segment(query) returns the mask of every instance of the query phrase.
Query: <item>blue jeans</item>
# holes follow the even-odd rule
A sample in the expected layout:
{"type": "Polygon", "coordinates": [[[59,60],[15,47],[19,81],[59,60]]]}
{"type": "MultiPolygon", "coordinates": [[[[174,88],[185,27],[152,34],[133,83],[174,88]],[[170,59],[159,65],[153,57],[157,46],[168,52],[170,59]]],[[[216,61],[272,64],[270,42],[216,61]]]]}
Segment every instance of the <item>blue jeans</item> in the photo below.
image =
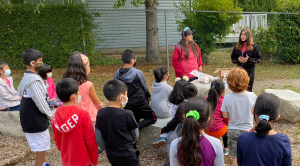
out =
{"type": "Polygon", "coordinates": [[[194,78],[189,79],[189,82],[191,82],[198,79],[198,77],[194,77],[194,78]]]}
{"type": "Polygon", "coordinates": [[[16,105],[18,106],[10,107],[9,106],[9,110],[12,111],[18,111],[20,107],[20,105],[16,105]]]}
{"type": "Polygon", "coordinates": [[[61,106],[61,100],[57,97],[56,96],[57,101],[49,100],[48,99],[48,104],[56,107],[61,106]]]}

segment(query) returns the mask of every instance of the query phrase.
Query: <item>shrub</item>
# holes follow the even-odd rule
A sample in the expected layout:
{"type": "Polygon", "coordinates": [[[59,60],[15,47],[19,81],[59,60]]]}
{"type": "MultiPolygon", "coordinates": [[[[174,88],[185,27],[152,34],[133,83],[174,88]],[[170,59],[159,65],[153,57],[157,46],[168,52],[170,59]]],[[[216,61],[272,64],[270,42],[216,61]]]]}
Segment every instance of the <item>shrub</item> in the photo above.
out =
{"type": "Polygon", "coordinates": [[[296,14],[284,14],[276,15],[274,19],[272,25],[271,23],[267,30],[263,30],[261,29],[254,33],[254,40],[260,47],[263,56],[267,55],[270,57],[275,59],[280,62],[285,62],[300,63],[300,47],[299,43],[300,39],[300,12],[299,14],[300,6],[300,1],[296,0],[282,0],[278,2],[280,12],[293,13],[296,14]]]}
{"type": "MultiPolygon", "coordinates": [[[[219,13],[203,12],[183,12],[185,18],[177,21],[179,25],[178,31],[181,31],[185,27],[190,27],[190,29],[196,33],[193,36],[194,41],[198,44],[200,49],[203,54],[209,54],[215,50],[215,42],[223,39],[230,31],[230,27],[240,19],[243,18],[238,14],[228,13],[228,11],[241,11],[242,9],[238,7],[234,4],[232,0],[221,0],[223,1],[215,0],[200,0],[196,1],[192,1],[191,6],[193,10],[221,11],[224,11],[219,13]]],[[[180,5],[176,7],[181,10],[189,10],[189,6],[186,0],[181,0],[180,5]]]]}
{"type": "Polygon", "coordinates": [[[96,41],[92,30],[95,26],[93,21],[93,17],[92,13],[87,13],[85,4],[68,4],[64,5],[60,4],[32,4],[28,3],[24,4],[5,4],[0,2],[0,51],[0,60],[8,63],[13,68],[25,67],[22,60],[22,53],[25,49],[32,48],[40,50],[44,55],[43,61],[53,67],[66,67],[69,56],[75,50],[84,52],[83,41],[83,35],[86,43],[86,52],[91,60],[91,63],[94,58],[93,51],[96,41]],[[82,34],[81,19],[83,24],[83,32],[82,34]]]}

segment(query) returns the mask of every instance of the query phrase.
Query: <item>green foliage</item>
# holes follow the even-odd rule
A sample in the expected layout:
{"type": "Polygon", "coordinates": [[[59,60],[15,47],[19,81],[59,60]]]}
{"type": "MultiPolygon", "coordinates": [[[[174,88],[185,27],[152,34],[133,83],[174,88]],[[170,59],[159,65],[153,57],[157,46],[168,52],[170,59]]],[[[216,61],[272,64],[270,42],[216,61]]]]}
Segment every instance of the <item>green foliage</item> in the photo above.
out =
{"type": "MultiPolygon", "coordinates": [[[[125,7],[125,2],[128,0],[117,0],[114,5],[113,7],[116,9],[120,7],[125,7]]],[[[133,6],[138,7],[142,4],[146,3],[145,2],[145,0],[132,0],[131,3],[133,6]]]]}
{"type": "Polygon", "coordinates": [[[299,43],[300,39],[300,1],[296,0],[283,0],[278,3],[279,5],[280,12],[291,13],[296,13],[294,14],[284,14],[276,15],[273,22],[267,30],[261,30],[261,29],[254,33],[254,41],[260,46],[260,50],[265,54],[270,56],[274,58],[280,62],[285,62],[300,63],[300,47],[299,43]]]}
{"type": "Polygon", "coordinates": [[[8,63],[13,68],[20,68],[25,66],[22,60],[22,52],[26,49],[32,48],[40,50],[44,54],[43,61],[53,67],[65,67],[69,58],[69,55],[74,51],[80,51],[84,52],[83,41],[83,35],[86,43],[86,52],[91,60],[92,64],[95,57],[92,52],[96,43],[95,36],[92,31],[95,27],[93,20],[94,20],[92,13],[87,12],[85,4],[68,4],[64,5],[60,4],[39,4],[37,5],[28,3],[24,4],[0,4],[0,23],[1,21],[0,30],[0,60],[8,63]],[[82,34],[81,19],[82,17],[83,28],[83,32],[82,34]]]}
{"type": "Polygon", "coordinates": [[[242,11],[249,12],[271,12],[276,11],[277,7],[277,0],[234,0],[235,4],[236,2],[238,6],[244,10],[242,11]]]}
{"type": "MultiPolygon", "coordinates": [[[[183,12],[185,19],[177,19],[178,27],[178,31],[180,31],[185,27],[189,27],[195,33],[193,36],[194,41],[198,44],[200,49],[202,53],[209,54],[215,50],[215,42],[223,39],[230,31],[230,27],[240,19],[243,18],[238,14],[232,13],[228,13],[228,11],[235,11],[237,12],[242,10],[234,4],[232,0],[221,0],[223,1],[215,0],[199,0],[195,1],[192,1],[191,8],[194,10],[220,11],[224,12],[213,13],[203,12],[183,12]]],[[[189,10],[189,5],[187,1],[181,0],[180,4],[176,7],[181,10],[189,10]]]]}

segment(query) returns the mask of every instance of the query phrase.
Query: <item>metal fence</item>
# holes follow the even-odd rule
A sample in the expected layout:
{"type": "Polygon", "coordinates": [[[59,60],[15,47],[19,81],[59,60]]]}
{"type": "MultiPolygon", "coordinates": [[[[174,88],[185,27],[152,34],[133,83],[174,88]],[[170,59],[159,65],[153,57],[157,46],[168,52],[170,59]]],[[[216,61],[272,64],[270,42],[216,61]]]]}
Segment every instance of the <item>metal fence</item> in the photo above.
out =
{"type": "MultiPolygon", "coordinates": [[[[158,42],[158,44],[160,51],[165,58],[171,56],[174,49],[174,45],[180,41],[181,35],[178,21],[181,21],[185,19],[184,13],[202,13],[201,17],[205,14],[203,21],[198,21],[196,26],[201,27],[202,32],[195,32],[201,35],[214,34],[218,34],[217,30],[219,26],[222,27],[223,22],[213,22],[217,19],[211,19],[209,18],[221,17],[224,12],[214,11],[204,11],[160,10],[156,10],[152,17],[157,17],[158,33],[158,40],[151,41],[147,41],[146,13],[154,10],[124,9],[89,9],[90,12],[95,12],[100,13],[100,17],[94,18],[98,28],[95,31],[97,41],[96,50],[100,51],[102,55],[114,55],[122,53],[126,49],[132,49],[139,53],[141,57],[146,54],[146,45],[152,42],[158,42]]],[[[271,25],[276,14],[289,14],[287,13],[274,13],[268,12],[264,13],[260,12],[227,12],[229,13],[238,14],[241,18],[229,27],[226,35],[218,36],[206,36],[206,38],[213,37],[213,44],[216,49],[208,55],[204,55],[204,60],[208,63],[213,63],[217,60],[227,61],[229,59],[232,48],[237,43],[241,29],[248,28],[252,30],[256,30],[259,28],[267,29],[269,25],[271,25]]],[[[212,49],[210,48],[199,48],[202,50],[207,49],[212,49]]]]}

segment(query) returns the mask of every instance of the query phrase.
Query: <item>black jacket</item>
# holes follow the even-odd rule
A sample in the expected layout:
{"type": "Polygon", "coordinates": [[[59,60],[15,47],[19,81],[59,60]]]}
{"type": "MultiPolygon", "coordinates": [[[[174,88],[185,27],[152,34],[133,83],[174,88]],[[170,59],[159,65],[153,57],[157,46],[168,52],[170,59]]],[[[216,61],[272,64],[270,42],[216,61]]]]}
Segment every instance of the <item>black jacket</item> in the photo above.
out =
{"type": "Polygon", "coordinates": [[[253,46],[253,50],[251,51],[247,51],[247,50],[243,53],[239,50],[236,49],[236,45],[234,48],[232,52],[231,57],[232,63],[237,64],[237,65],[242,67],[247,70],[247,69],[251,69],[255,68],[255,64],[260,63],[261,59],[261,54],[257,45],[255,43],[253,46]],[[246,57],[247,54],[249,57],[248,61],[245,63],[244,64],[239,62],[238,59],[241,56],[246,57]]]}
{"type": "Polygon", "coordinates": [[[175,114],[174,118],[169,122],[168,122],[166,126],[161,129],[161,134],[166,133],[167,133],[176,129],[177,125],[181,123],[183,120],[183,114],[185,114],[186,102],[187,101],[182,101],[184,102],[180,103],[175,114]]]}

